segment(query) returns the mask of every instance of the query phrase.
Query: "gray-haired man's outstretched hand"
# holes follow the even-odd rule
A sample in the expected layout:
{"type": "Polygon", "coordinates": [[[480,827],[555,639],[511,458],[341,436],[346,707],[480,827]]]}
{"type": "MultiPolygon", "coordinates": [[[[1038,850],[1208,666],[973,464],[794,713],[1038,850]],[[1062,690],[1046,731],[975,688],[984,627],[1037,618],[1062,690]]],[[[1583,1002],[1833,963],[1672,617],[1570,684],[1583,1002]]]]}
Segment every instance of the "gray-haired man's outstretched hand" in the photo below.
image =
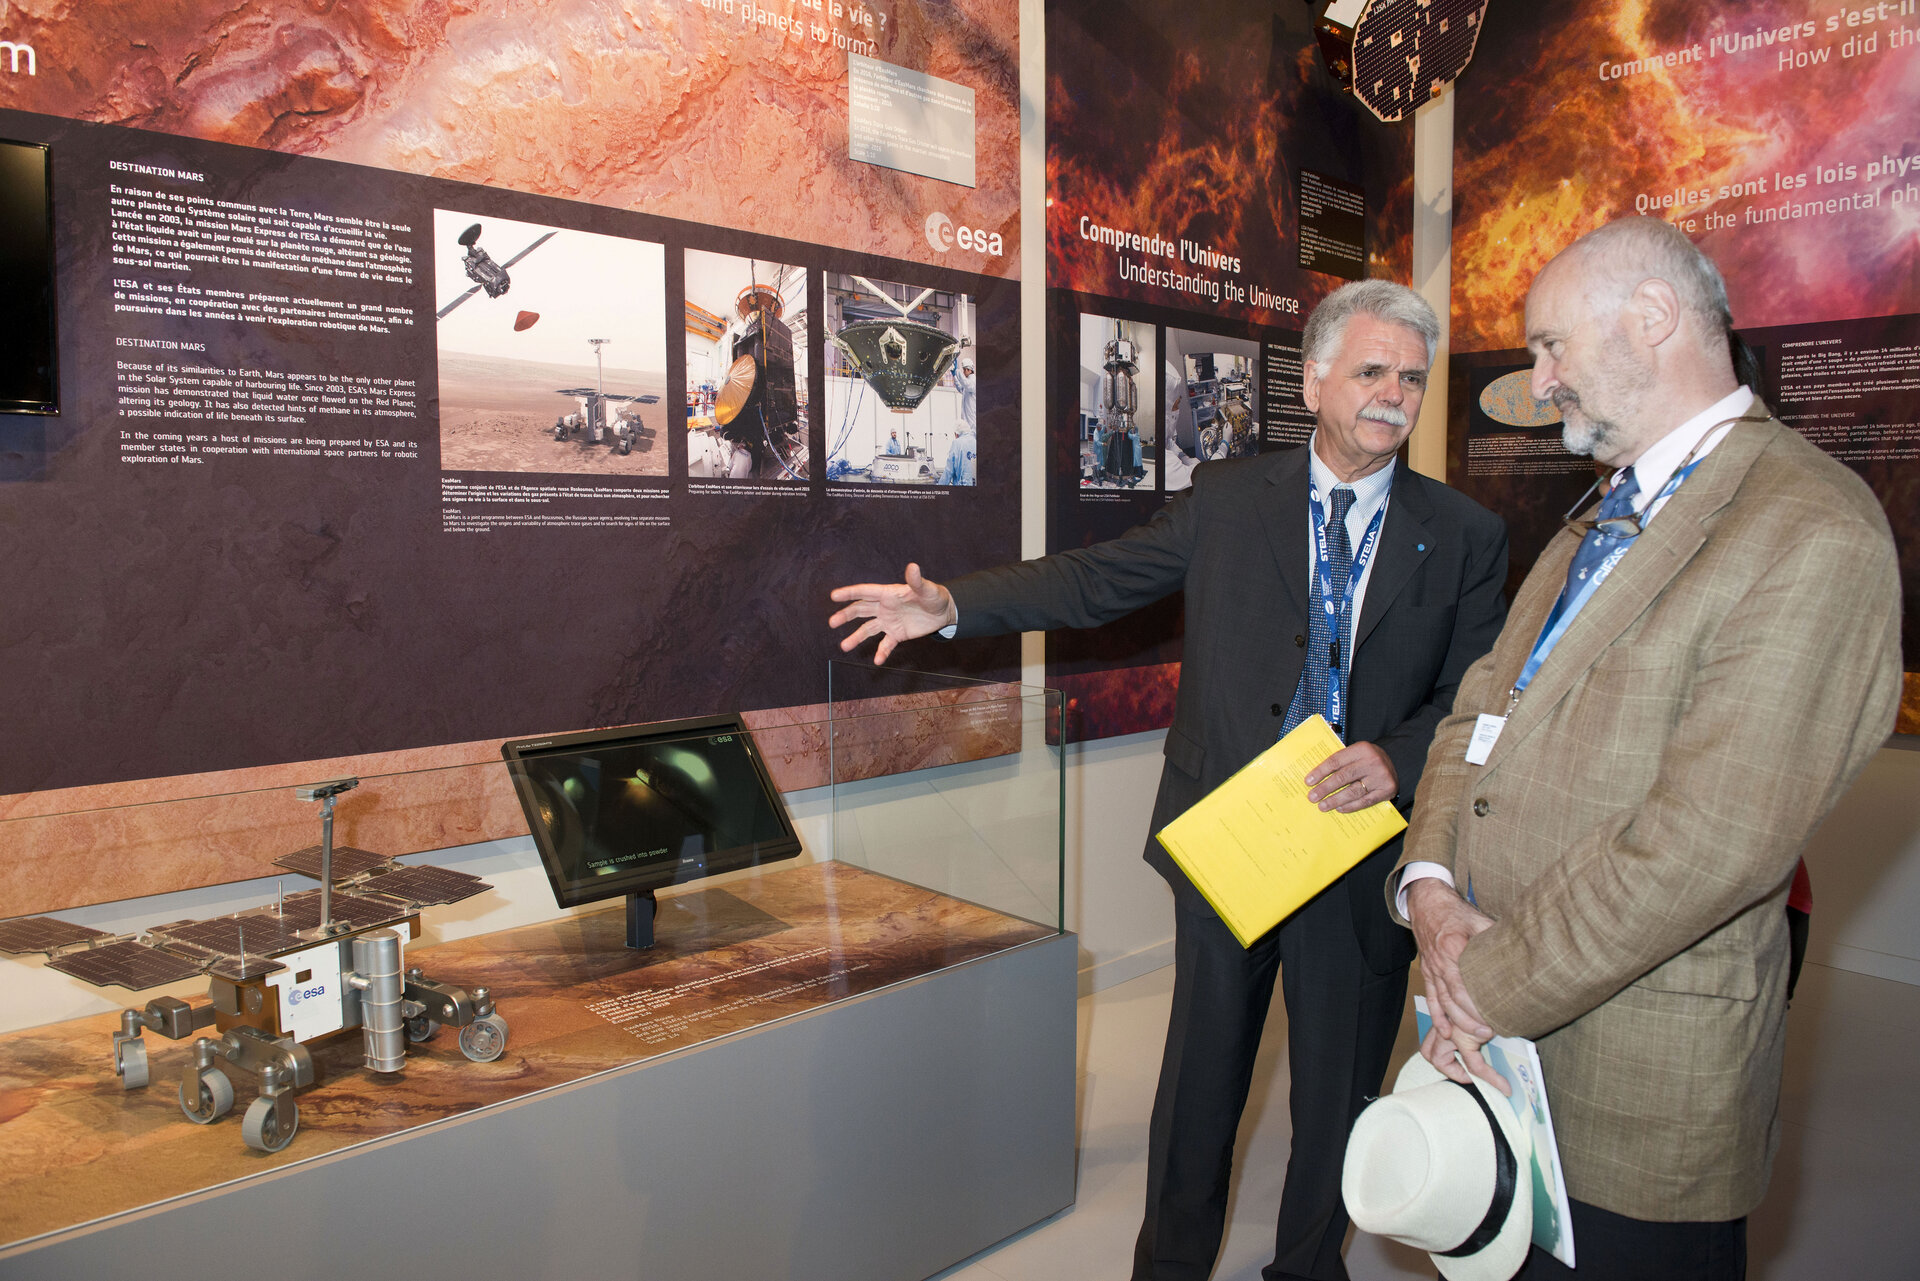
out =
{"type": "Polygon", "coordinates": [[[950,594],[940,585],[924,578],[917,563],[906,565],[904,582],[893,584],[857,584],[837,588],[830,593],[832,601],[845,605],[829,619],[829,627],[838,627],[856,620],[866,620],[840,640],[842,652],[850,652],[872,637],[880,637],[873,657],[876,665],[884,663],[899,643],[934,633],[957,621],[957,611],[950,594]]]}

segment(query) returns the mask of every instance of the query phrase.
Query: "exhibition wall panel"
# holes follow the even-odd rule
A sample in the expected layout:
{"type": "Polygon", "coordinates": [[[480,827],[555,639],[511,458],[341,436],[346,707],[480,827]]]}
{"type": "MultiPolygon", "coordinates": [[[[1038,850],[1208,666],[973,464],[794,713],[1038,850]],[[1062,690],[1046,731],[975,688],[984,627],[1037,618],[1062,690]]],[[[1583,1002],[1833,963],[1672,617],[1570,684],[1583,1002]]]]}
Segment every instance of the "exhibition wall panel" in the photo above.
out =
{"type": "MultiPolygon", "coordinates": [[[[1315,303],[1350,278],[1409,279],[1411,253],[1413,123],[1383,125],[1329,76],[1315,42],[1311,7],[1146,3],[1120,5],[1077,2],[1049,5],[1047,33],[1047,546],[1050,552],[1089,545],[1146,520],[1183,487],[1199,462],[1298,446],[1313,428],[1300,397],[1299,333],[1315,303]]],[[[1047,681],[1069,694],[1069,734],[1094,739],[1169,725],[1181,654],[1181,601],[1177,595],[1099,630],[1054,632],[1047,637],[1047,681]]]]}
{"type": "MultiPolygon", "coordinates": [[[[1508,517],[1516,584],[1594,474],[1590,462],[1560,448],[1557,413],[1526,395],[1522,318],[1526,288],[1538,268],[1575,237],[1619,216],[1638,213],[1670,220],[1717,260],[1726,277],[1735,325],[1760,362],[1764,397],[1780,418],[1858,472],[1883,500],[1902,552],[1909,667],[1920,643],[1920,181],[1920,157],[1911,128],[1920,111],[1920,14],[1912,0],[1861,8],[1799,0],[1740,7],[1681,0],[1631,4],[1605,0],[1569,12],[1546,6],[1501,10],[1491,19],[1456,107],[1453,369],[1449,480],[1508,517]]],[[[1920,675],[1909,671],[1900,729],[1920,733],[1920,675]]]]}
{"type": "MultiPolygon", "coordinates": [[[[936,549],[953,573],[1018,554],[1019,399],[1017,6],[1010,0],[625,4],[604,0],[462,12],[395,5],[229,9],[195,0],[180,6],[91,4],[0,19],[0,137],[50,148],[61,413],[0,416],[0,654],[12,676],[0,696],[0,814],[35,813],[482,759],[515,736],[743,708],[775,721],[825,702],[828,588],[897,571],[902,547],[936,549]]],[[[1005,641],[954,646],[934,659],[976,672],[1007,673],[1018,647],[1005,641]]]]}

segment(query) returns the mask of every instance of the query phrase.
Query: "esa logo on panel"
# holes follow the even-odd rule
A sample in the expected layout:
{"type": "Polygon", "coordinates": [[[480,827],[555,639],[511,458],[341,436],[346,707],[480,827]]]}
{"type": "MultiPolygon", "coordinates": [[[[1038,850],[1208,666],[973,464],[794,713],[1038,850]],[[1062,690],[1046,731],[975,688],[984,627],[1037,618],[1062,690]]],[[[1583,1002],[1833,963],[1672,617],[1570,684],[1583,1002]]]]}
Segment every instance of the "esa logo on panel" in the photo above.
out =
{"type": "Polygon", "coordinates": [[[303,990],[295,989],[289,989],[287,1000],[290,1006],[299,1004],[325,995],[327,990],[323,985],[303,990]]]}
{"type": "Polygon", "coordinates": [[[995,257],[1003,255],[1003,240],[1000,233],[978,230],[962,225],[956,226],[944,212],[936,211],[929,214],[925,222],[925,235],[930,246],[937,251],[946,252],[957,243],[960,248],[995,257]]]}

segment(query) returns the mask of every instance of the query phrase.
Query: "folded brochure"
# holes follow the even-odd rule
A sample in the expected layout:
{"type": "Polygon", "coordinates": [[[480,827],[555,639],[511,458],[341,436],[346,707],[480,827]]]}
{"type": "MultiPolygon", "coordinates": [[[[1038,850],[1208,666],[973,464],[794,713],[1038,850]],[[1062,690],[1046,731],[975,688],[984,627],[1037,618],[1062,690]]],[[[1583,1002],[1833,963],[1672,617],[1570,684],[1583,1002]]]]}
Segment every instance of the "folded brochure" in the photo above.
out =
{"type": "MultiPolygon", "coordinates": [[[[1510,1086],[1509,1104],[1531,1135],[1530,1182],[1533,1204],[1531,1241],[1571,1269],[1576,1266],[1567,1189],[1557,1146],[1537,1044],[1526,1038],[1498,1036],[1482,1046],[1482,1057],[1510,1086]]],[[[1432,1023],[1425,996],[1415,996],[1416,1035],[1423,1042],[1432,1023]]]]}
{"type": "Polygon", "coordinates": [[[1388,800],[1351,814],[1322,810],[1307,797],[1306,773],[1344,746],[1324,718],[1311,716],[1158,833],[1159,841],[1245,947],[1251,944],[1406,827],[1405,821],[1388,800]]]}

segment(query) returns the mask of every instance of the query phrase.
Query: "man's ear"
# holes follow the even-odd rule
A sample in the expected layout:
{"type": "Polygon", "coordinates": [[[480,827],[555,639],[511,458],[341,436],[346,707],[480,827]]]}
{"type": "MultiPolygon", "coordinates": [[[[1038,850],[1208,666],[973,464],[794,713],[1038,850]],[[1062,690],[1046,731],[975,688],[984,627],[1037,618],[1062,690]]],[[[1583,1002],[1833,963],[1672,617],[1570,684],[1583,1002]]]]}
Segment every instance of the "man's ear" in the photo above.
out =
{"type": "Polygon", "coordinates": [[[1636,287],[1627,303],[1627,310],[1642,342],[1649,348],[1656,347],[1667,341],[1680,327],[1683,309],[1673,286],[1663,279],[1649,278],[1636,287]]]}
{"type": "Polygon", "coordinates": [[[1302,394],[1304,403],[1309,411],[1316,413],[1320,402],[1320,387],[1321,379],[1317,371],[1318,367],[1314,361],[1303,362],[1303,379],[1302,394]]]}

